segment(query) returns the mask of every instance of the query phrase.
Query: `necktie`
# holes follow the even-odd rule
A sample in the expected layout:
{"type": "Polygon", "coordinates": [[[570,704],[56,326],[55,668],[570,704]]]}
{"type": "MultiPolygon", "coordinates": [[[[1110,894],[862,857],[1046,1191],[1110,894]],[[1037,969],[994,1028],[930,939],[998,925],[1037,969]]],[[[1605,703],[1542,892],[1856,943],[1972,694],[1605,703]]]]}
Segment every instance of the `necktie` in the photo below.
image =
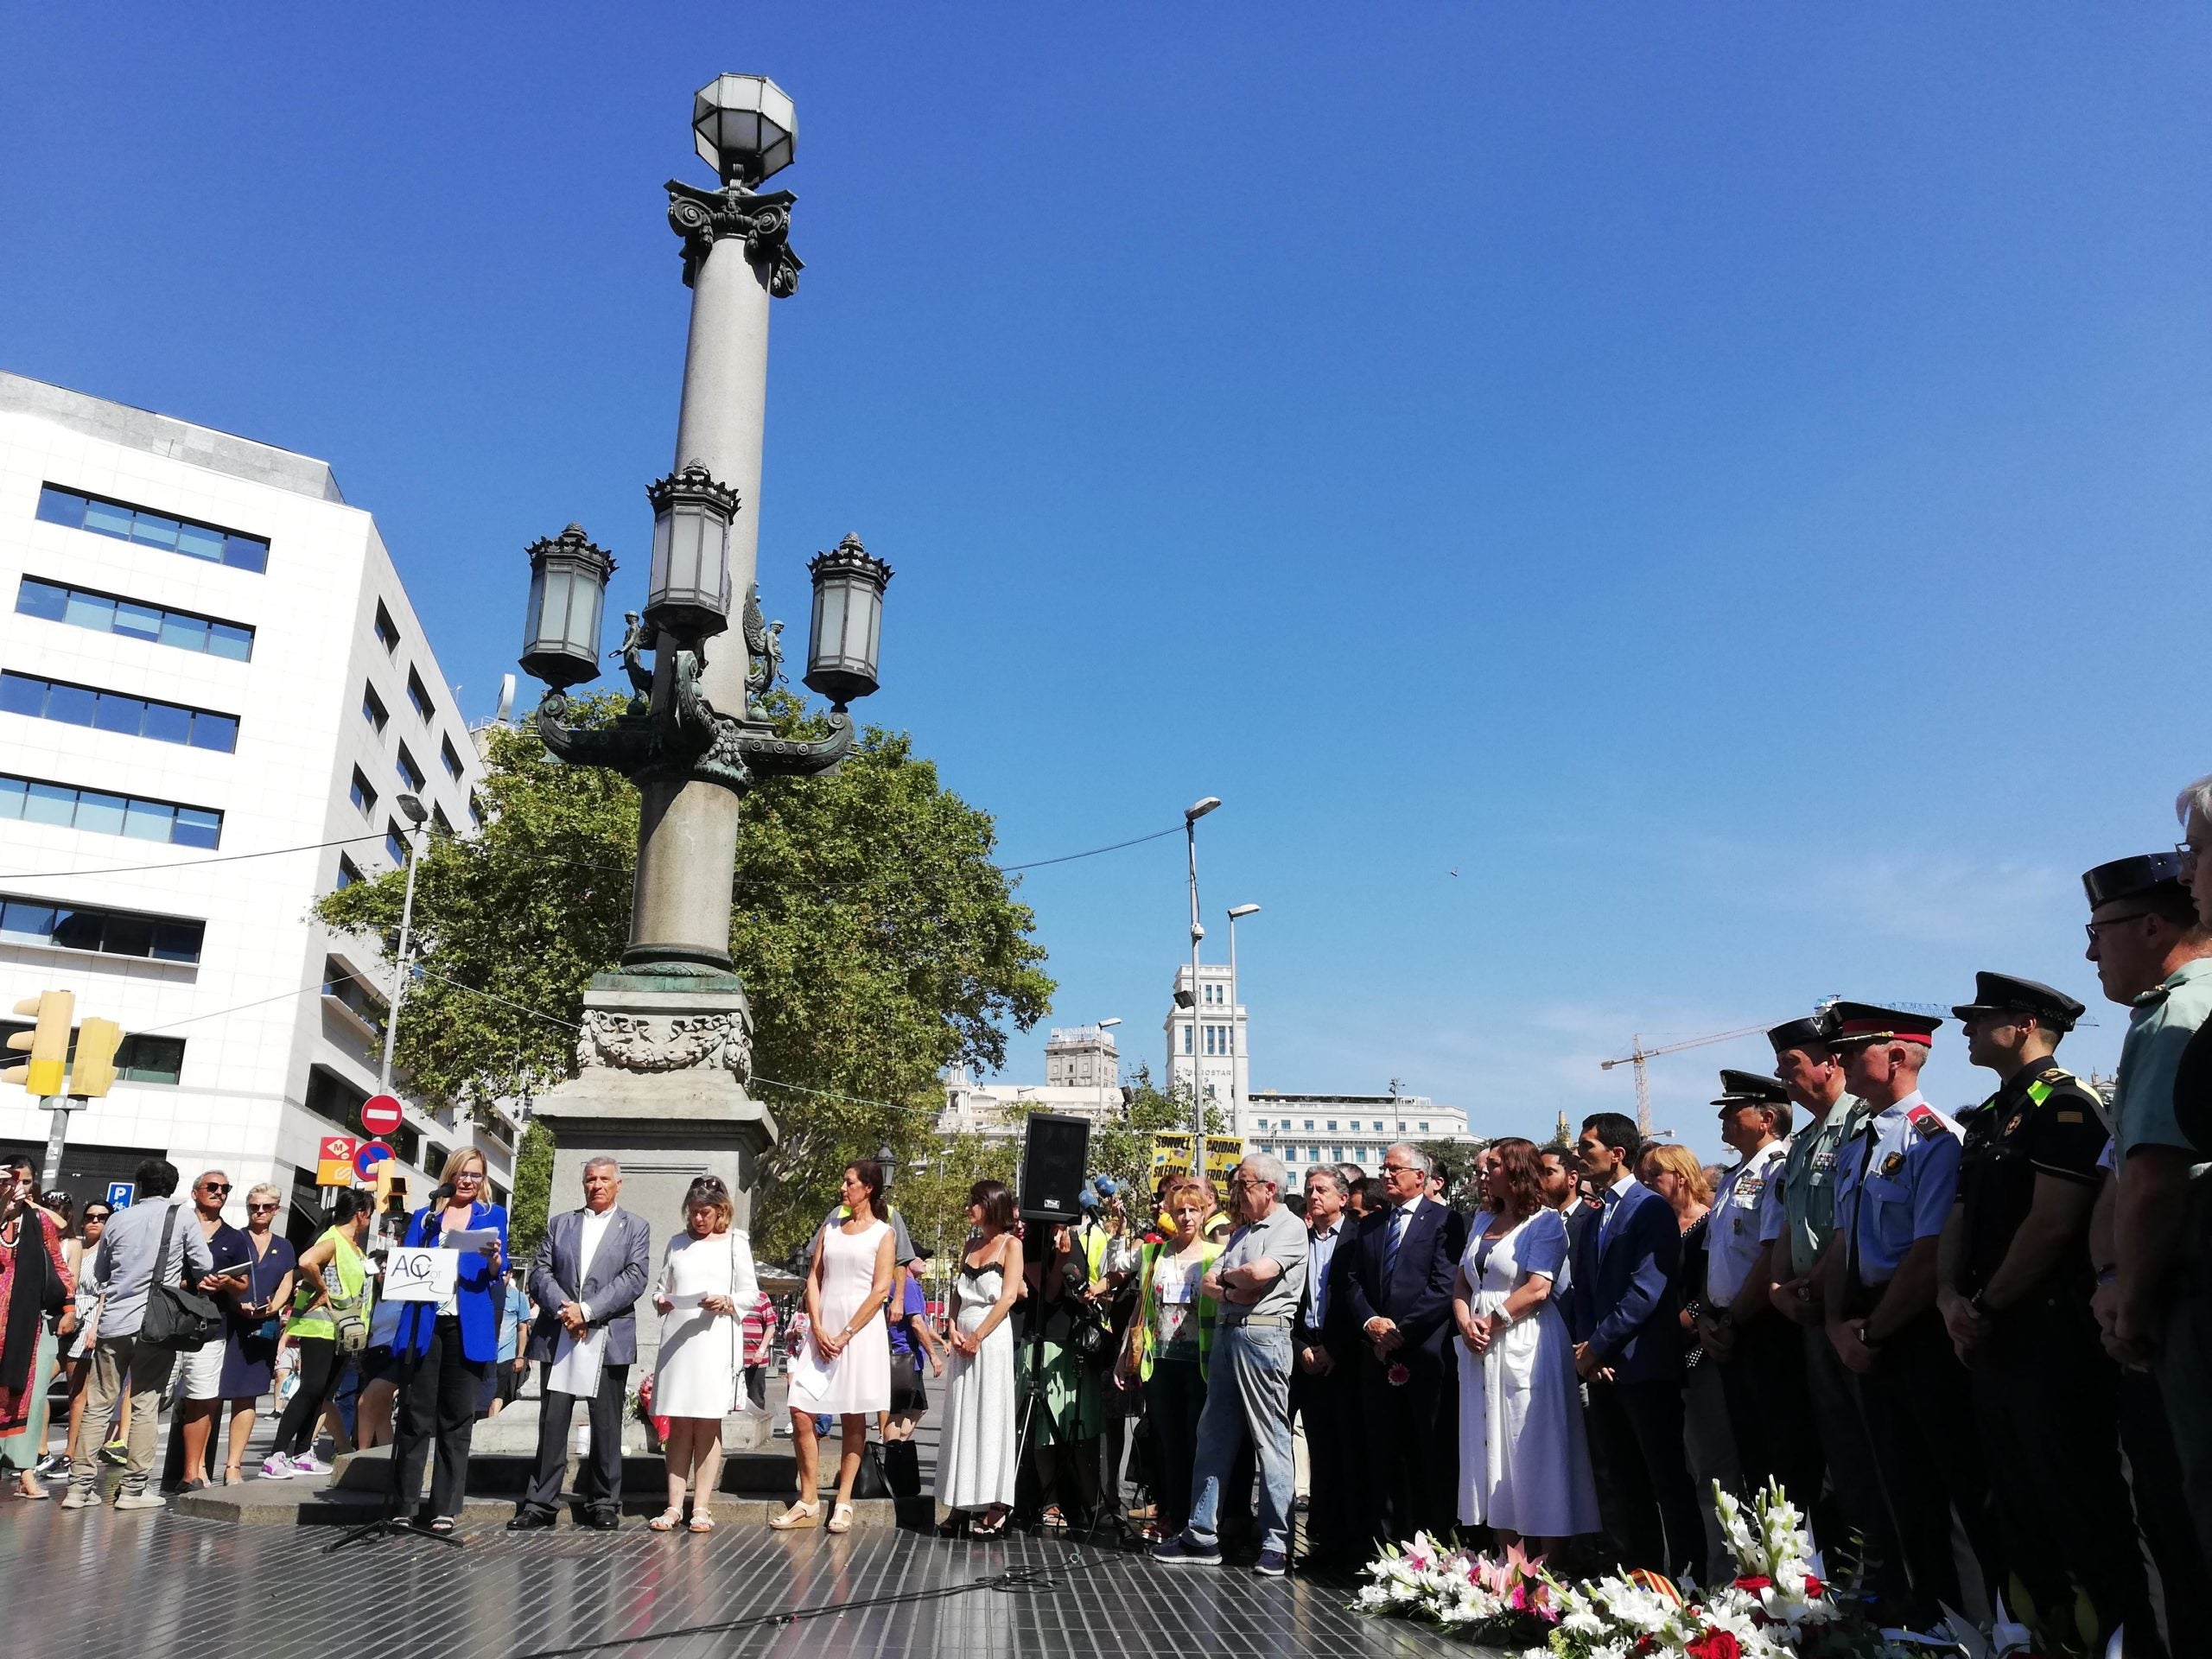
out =
{"type": "Polygon", "coordinates": [[[1386,1286],[1394,1268],[1402,1242],[1404,1228],[1410,1212],[1410,1206],[1401,1206],[1394,1210],[1389,1237],[1386,1242],[1384,1265],[1384,1275],[1386,1286]]]}

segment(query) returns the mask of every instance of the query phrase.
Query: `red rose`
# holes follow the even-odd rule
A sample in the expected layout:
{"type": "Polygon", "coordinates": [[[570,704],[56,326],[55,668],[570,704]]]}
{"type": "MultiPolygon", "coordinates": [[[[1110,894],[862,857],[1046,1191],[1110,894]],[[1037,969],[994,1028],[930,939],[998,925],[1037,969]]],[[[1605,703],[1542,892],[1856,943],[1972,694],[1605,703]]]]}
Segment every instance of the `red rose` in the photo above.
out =
{"type": "Polygon", "coordinates": [[[1741,1576],[1733,1580],[1735,1587],[1749,1593],[1754,1593],[1771,1587],[1773,1580],[1768,1576],[1741,1576]]]}
{"type": "Polygon", "coordinates": [[[1825,1584],[1817,1575],[1808,1573],[1805,1575],[1803,1593],[1808,1599],[1821,1598],[1825,1593],[1825,1584]]]}
{"type": "Polygon", "coordinates": [[[1741,1659],[1741,1648],[1738,1639],[1732,1632],[1709,1627],[1703,1635],[1685,1644],[1684,1651],[1688,1659],[1741,1659]]]}
{"type": "Polygon", "coordinates": [[[1390,1365],[1386,1373],[1386,1379],[1391,1386],[1402,1386],[1410,1381],[1410,1370],[1402,1362],[1390,1365]]]}

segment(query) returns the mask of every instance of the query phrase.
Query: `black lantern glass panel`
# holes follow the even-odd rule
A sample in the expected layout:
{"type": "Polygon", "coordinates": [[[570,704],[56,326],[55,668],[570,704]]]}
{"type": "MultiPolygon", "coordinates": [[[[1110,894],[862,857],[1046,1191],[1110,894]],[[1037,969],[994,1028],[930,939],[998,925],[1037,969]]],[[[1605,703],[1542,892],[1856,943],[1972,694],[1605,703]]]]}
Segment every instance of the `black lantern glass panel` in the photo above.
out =
{"type": "Polygon", "coordinates": [[[893,573],[888,565],[868,554],[856,536],[848,535],[835,550],[818,554],[809,564],[815,594],[805,684],[840,709],[877,690],[881,610],[884,590],[893,573]]]}
{"type": "Polygon", "coordinates": [[[532,677],[560,690],[596,678],[600,671],[600,643],[606,586],[616,565],[612,555],[591,543],[581,525],[571,524],[559,537],[542,539],[529,547],[531,576],[521,664],[532,677]]]}
{"type": "Polygon", "coordinates": [[[694,462],[647,488],[656,514],[647,599],[643,615],[650,626],[695,641],[726,630],[729,607],[728,529],[739,504],[737,493],[715,482],[702,466],[694,462]]]}

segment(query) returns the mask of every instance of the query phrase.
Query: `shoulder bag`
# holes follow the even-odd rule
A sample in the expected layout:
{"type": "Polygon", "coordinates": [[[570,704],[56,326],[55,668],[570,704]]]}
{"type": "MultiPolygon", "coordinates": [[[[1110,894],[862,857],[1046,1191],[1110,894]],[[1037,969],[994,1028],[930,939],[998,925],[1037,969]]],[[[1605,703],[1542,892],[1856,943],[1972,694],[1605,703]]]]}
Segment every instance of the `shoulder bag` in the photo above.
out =
{"type": "Polygon", "coordinates": [[[138,1339],[150,1346],[177,1351],[195,1351],[223,1336],[225,1321],[220,1309],[211,1297],[182,1284],[165,1282],[168,1249],[179,1206],[171,1202],[162,1229],[161,1240],[138,1339]]]}

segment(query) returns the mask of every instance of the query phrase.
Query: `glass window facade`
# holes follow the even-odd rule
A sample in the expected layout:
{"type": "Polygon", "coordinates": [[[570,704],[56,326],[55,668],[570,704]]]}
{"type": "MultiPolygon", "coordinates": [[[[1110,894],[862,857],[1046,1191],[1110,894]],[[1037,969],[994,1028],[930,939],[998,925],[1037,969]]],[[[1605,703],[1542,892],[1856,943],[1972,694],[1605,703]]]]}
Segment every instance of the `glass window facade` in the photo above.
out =
{"type": "Polygon", "coordinates": [[[373,626],[376,638],[388,653],[395,652],[399,642],[399,634],[397,626],[380,601],[376,607],[373,626]]]}
{"type": "Polygon", "coordinates": [[[219,846],[223,817],[221,811],[0,774],[0,820],[12,819],[214,850],[219,846]]]}
{"type": "Polygon", "coordinates": [[[362,713],[365,719],[379,735],[384,731],[389,718],[385,706],[372,685],[365,683],[363,696],[362,713]]]}
{"type": "Polygon", "coordinates": [[[407,861],[407,842],[398,826],[395,823],[388,826],[385,843],[389,855],[396,866],[404,866],[407,861]]]}
{"type": "Polygon", "coordinates": [[[0,943],[42,945],[125,957],[183,963],[200,962],[205,928],[203,922],[0,894],[0,943]]]}
{"type": "Polygon", "coordinates": [[[143,508],[48,485],[42,488],[36,516],[40,519],[257,573],[265,572],[269,549],[268,541],[204,523],[159,514],[143,508]]]}
{"type": "Polygon", "coordinates": [[[27,575],[20,582],[16,608],[18,613],[239,661],[250,661],[254,634],[252,628],[187,612],[165,609],[115,595],[75,588],[27,575]]]}
{"type": "Polygon", "coordinates": [[[434,718],[434,708],[429,693],[417,672],[410,668],[408,677],[408,695],[419,717],[427,724],[434,718]]]}
{"type": "Polygon", "coordinates": [[[423,788],[426,781],[425,775],[404,743],[398,746],[397,760],[397,768],[410,791],[419,793],[423,788]]]}
{"type": "Polygon", "coordinates": [[[462,776],[462,764],[449,739],[442,737],[440,741],[441,747],[440,760],[451,779],[456,782],[460,781],[462,776]]]}
{"type": "Polygon", "coordinates": [[[372,815],[378,798],[377,791],[367,781],[359,768],[354,768],[352,774],[349,796],[353,804],[365,816],[372,815]]]}
{"type": "MultiPolygon", "coordinates": [[[[115,1054],[118,1077],[124,1081],[174,1085],[180,1082],[186,1043],[182,1039],[165,1036],[127,1034],[115,1054]]],[[[0,1020],[0,1039],[34,1029],[29,1021],[0,1020]]],[[[72,1031],[70,1057],[73,1059],[76,1033],[72,1031]]]]}
{"type": "Polygon", "coordinates": [[[236,750],[238,717],[149,699],[133,697],[9,671],[0,671],[0,710],[130,735],[226,753],[236,750]]]}

